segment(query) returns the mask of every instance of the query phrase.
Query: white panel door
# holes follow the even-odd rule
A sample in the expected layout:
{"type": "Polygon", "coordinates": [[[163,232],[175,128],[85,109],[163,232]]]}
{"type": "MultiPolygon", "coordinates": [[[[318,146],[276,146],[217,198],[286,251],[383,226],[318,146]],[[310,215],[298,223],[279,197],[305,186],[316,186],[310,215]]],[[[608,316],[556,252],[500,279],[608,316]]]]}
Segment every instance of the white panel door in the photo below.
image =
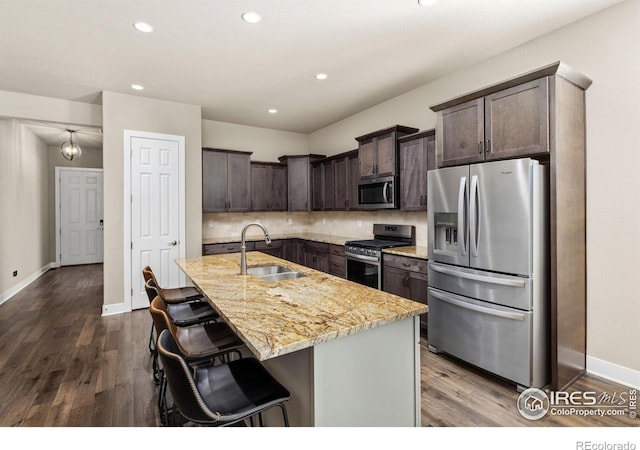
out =
{"type": "Polygon", "coordinates": [[[60,169],[59,174],[59,202],[60,265],[90,264],[103,262],[103,175],[102,171],[90,170],[84,171],[75,169],[71,170],[60,169]]]}
{"type": "Polygon", "coordinates": [[[131,141],[131,229],[132,251],[131,261],[132,299],[132,309],[147,308],[149,304],[141,271],[144,266],[150,266],[162,287],[177,287],[180,281],[180,271],[174,260],[180,256],[180,238],[179,145],[178,141],[138,137],[133,137],[131,141]]]}

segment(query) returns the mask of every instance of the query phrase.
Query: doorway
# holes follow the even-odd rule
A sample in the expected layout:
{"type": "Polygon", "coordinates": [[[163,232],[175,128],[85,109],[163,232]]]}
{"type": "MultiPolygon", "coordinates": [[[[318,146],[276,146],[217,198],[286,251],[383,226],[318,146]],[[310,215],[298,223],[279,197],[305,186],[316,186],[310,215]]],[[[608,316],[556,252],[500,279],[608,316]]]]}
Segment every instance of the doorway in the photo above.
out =
{"type": "Polygon", "coordinates": [[[104,235],[103,208],[103,169],[55,167],[56,209],[55,219],[56,223],[56,266],[102,263],[104,254],[103,239],[104,235]]]}
{"type": "Polygon", "coordinates": [[[184,284],[184,275],[173,260],[185,257],[185,136],[177,136],[125,130],[125,205],[124,212],[125,234],[125,299],[130,299],[131,309],[147,308],[149,304],[141,271],[143,267],[150,266],[158,279],[159,284],[164,287],[176,287],[184,284]]]}

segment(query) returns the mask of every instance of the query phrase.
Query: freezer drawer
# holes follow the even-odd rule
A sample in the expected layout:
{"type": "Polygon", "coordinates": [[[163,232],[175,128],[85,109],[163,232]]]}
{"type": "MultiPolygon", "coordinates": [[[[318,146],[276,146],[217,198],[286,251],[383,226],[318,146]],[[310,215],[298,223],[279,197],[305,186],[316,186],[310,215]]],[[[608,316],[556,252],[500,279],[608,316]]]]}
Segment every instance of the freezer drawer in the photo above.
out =
{"type": "Polygon", "coordinates": [[[533,313],[529,311],[521,311],[498,306],[429,288],[428,293],[429,315],[428,313],[429,347],[434,351],[447,353],[483,369],[523,386],[529,387],[533,386],[540,387],[546,383],[544,361],[534,361],[533,336],[533,313]]]}
{"type": "Polygon", "coordinates": [[[437,289],[504,306],[524,310],[531,310],[533,306],[533,278],[511,276],[437,263],[429,261],[428,272],[429,286],[437,289]]]}

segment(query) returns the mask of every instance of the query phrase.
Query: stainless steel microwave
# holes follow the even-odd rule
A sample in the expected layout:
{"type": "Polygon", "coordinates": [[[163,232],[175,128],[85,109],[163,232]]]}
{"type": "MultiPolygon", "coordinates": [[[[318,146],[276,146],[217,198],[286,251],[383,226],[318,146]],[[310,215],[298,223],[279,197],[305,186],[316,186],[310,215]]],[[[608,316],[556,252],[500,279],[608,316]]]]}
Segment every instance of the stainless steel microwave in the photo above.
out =
{"type": "Polygon", "coordinates": [[[361,180],[358,185],[358,209],[390,209],[397,208],[397,194],[396,190],[397,178],[392,176],[361,180]]]}

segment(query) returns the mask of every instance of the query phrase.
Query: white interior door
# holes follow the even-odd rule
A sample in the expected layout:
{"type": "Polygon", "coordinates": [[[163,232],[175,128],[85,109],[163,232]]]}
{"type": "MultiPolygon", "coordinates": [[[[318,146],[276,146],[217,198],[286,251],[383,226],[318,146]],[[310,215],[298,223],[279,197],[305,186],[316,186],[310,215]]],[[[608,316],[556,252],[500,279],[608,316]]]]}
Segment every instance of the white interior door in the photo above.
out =
{"type": "Polygon", "coordinates": [[[180,271],[174,260],[181,256],[180,227],[181,196],[180,179],[180,148],[179,141],[133,136],[131,140],[131,274],[132,298],[132,309],[148,308],[149,304],[141,271],[144,266],[150,266],[162,287],[177,287],[180,283],[180,271]]]}
{"type": "Polygon", "coordinates": [[[61,266],[69,265],[103,263],[103,174],[101,169],[86,170],[58,168],[59,192],[59,218],[58,222],[59,230],[59,262],[61,266]]]}

